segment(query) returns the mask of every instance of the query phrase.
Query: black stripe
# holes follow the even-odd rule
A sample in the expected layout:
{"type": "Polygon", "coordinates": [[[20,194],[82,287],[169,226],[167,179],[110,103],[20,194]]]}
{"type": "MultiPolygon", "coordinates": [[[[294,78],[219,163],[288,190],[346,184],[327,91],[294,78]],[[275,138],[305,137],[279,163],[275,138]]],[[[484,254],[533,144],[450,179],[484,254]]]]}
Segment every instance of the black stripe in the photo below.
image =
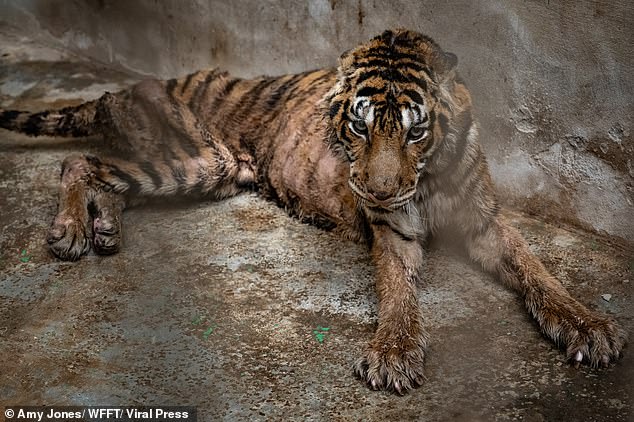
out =
{"type": "Polygon", "coordinates": [[[357,79],[356,84],[358,85],[372,78],[378,78],[392,82],[403,83],[415,83],[423,90],[427,91],[427,82],[422,78],[418,78],[408,74],[404,74],[397,69],[387,69],[375,68],[361,74],[357,79]]]}
{"type": "Polygon", "coordinates": [[[60,133],[70,133],[71,137],[76,137],[87,136],[91,134],[89,128],[85,126],[75,123],[75,115],[68,113],[64,118],[59,128],[60,133]]]}
{"type": "Polygon", "coordinates": [[[391,68],[387,69],[376,68],[361,74],[357,79],[355,84],[360,84],[365,81],[371,78],[376,77],[392,82],[401,83],[405,83],[409,82],[412,78],[407,75],[402,74],[399,70],[391,68]]]}
{"type": "Polygon", "coordinates": [[[422,72],[428,75],[431,73],[428,67],[425,66],[417,60],[412,61],[408,60],[404,60],[394,59],[382,56],[378,56],[376,57],[364,57],[364,61],[362,61],[355,63],[355,68],[359,69],[366,68],[382,68],[389,69],[393,68],[404,69],[409,69],[418,72],[422,72]]]}
{"type": "MultiPolygon", "coordinates": [[[[179,141],[170,143],[175,147],[180,147],[183,152],[190,157],[195,158],[200,156],[200,147],[204,142],[204,135],[201,129],[196,129],[200,131],[198,134],[188,132],[188,131],[180,129],[184,126],[182,113],[177,116],[182,120],[179,123],[179,129],[174,129],[174,133],[169,133],[163,137],[165,140],[169,137],[179,141]]],[[[170,149],[175,159],[180,160],[175,150],[170,149]]]]}
{"type": "Polygon", "coordinates": [[[171,172],[173,177],[176,182],[178,190],[179,191],[185,190],[187,187],[187,175],[185,169],[181,163],[174,163],[171,168],[171,172]]]}
{"type": "Polygon", "coordinates": [[[382,102],[380,107],[378,104],[375,104],[375,119],[378,124],[378,126],[384,128],[386,122],[387,114],[386,110],[388,110],[387,104],[386,102],[382,102]],[[382,106],[385,105],[385,107],[382,106]]]}
{"type": "Polygon", "coordinates": [[[365,86],[358,90],[356,94],[357,97],[370,97],[377,94],[381,94],[385,92],[386,91],[385,87],[379,88],[374,87],[370,86],[365,86]]]}
{"type": "Polygon", "coordinates": [[[266,78],[259,81],[255,86],[245,93],[243,94],[242,98],[247,98],[250,105],[252,105],[256,102],[263,91],[278,80],[277,78],[266,78]]]}
{"type": "Polygon", "coordinates": [[[166,142],[163,149],[162,154],[164,162],[180,161],[181,159],[177,152],[177,148],[181,150],[180,145],[182,142],[177,143],[173,142],[168,143],[166,142]]]}
{"type": "Polygon", "coordinates": [[[35,113],[29,116],[26,122],[22,126],[22,130],[25,134],[32,135],[37,135],[43,133],[43,129],[42,124],[46,119],[50,113],[49,111],[42,111],[44,112],[35,113]]]}
{"type": "MultiPolygon", "coordinates": [[[[256,148],[255,143],[251,141],[244,136],[240,135],[239,139],[240,151],[238,152],[248,151],[251,157],[255,157],[256,155],[256,148]]],[[[235,152],[233,155],[236,156],[235,152]]]]}
{"type": "Polygon", "coordinates": [[[350,99],[348,98],[346,98],[343,104],[343,113],[348,113],[350,110],[350,99]]]}
{"type": "MultiPolygon", "coordinates": [[[[456,128],[453,132],[457,132],[456,145],[456,150],[451,156],[449,162],[444,169],[440,169],[438,175],[441,176],[445,175],[457,167],[464,157],[468,140],[468,133],[473,121],[471,114],[467,112],[464,112],[454,119],[454,125],[456,128]]],[[[448,126],[448,119],[445,115],[441,113],[438,119],[441,127],[448,126]]],[[[443,129],[444,137],[448,134],[449,129],[443,129]]]]}
{"type": "Polygon", "coordinates": [[[388,57],[384,56],[378,56],[370,57],[366,56],[359,61],[354,63],[354,67],[357,69],[366,68],[389,68],[394,67],[394,63],[392,63],[388,57]]]}
{"type": "MultiPolygon", "coordinates": [[[[289,92],[286,96],[287,99],[293,98],[294,94],[297,89],[297,84],[307,73],[301,73],[295,75],[281,86],[277,89],[283,88],[281,87],[285,85],[284,90],[289,92]]],[[[260,127],[268,127],[269,124],[278,118],[278,117],[284,109],[283,107],[276,107],[278,108],[271,109],[269,114],[266,119],[261,120],[260,127]]],[[[269,139],[269,144],[271,141],[269,139]]]]}
{"type": "Polygon", "coordinates": [[[364,82],[369,79],[376,77],[383,79],[383,72],[376,69],[365,72],[356,79],[356,85],[362,84],[364,82]]]}
{"type": "Polygon", "coordinates": [[[296,96],[297,92],[300,88],[298,84],[297,83],[312,73],[314,72],[312,71],[308,71],[306,72],[300,73],[294,76],[293,81],[293,82],[295,86],[291,89],[288,95],[288,98],[293,98],[296,96]]]}
{"type": "Polygon", "coordinates": [[[151,178],[154,185],[156,189],[160,188],[163,182],[162,179],[154,166],[151,162],[146,161],[139,164],[139,167],[151,178]]]}
{"type": "Polygon", "coordinates": [[[449,120],[447,116],[443,113],[440,113],[438,117],[438,121],[444,136],[446,136],[449,132],[449,120]]]}
{"type": "Polygon", "coordinates": [[[261,93],[269,86],[274,83],[278,79],[274,78],[267,78],[259,81],[250,89],[246,92],[241,95],[240,101],[236,102],[236,103],[228,115],[232,116],[240,117],[240,112],[245,110],[249,111],[257,102],[260,98],[261,93]]]}
{"type": "Polygon", "coordinates": [[[428,91],[428,87],[426,79],[420,78],[411,77],[410,79],[409,77],[409,82],[413,83],[417,85],[424,91],[428,91]]]}
{"type": "Polygon", "coordinates": [[[202,169],[199,169],[198,171],[196,183],[190,188],[190,192],[192,192],[203,193],[203,189],[205,186],[206,179],[202,169]]]}
{"type": "Polygon", "coordinates": [[[309,220],[305,222],[316,227],[319,229],[326,231],[332,231],[337,227],[337,223],[335,222],[327,216],[318,214],[303,218],[309,220]]]}
{"type": "Polygon", "coordinates": [[[188,75],[187,76],[184,83],[181,87],[180,91],[181,95],[186,91],[190,84],[194,76],[198,74],[200,72],[195,72],[188,75]]]}
{"type": "Polygon", "coordinates": [[[284,82],[273,91],[267,100],[266,103],[267,108],[270,109],[274,108],[289,88],[297,82],[297,74],[295,76],[284,82]]]}
{"type": "Polygon", "coordinates": [[[236,85],[241,79],[236,78],[228,81],[220,92],[217,93],[211,104],[209,108],[211,113],[215,113],[220,104],[232,91],[236,85]]]}
{"type": "Polygon", "coordinates": [[[336,116],[341,108],[342,102],[338,101],[333,103],[332,103],[329,109],[328,115],[332,120],[336,116]]]}
{"type": "MultiPolygon", "coordinates": [[[[287,91],[286,98],[289,99],[294,98],[296,93],[299,88],[297,84],[305,77],[314,72],[310,71],[293,75],[289,80],[285,82],[277,89],[280,90],[283,86],[286,93],[287,91]]],[[[284,109],[283,107],[279,107],[270,110],[272,111],[269,114],[266,119],[261,120],[260,127],[267,127],[272,122],[277,119],[284,109]]],[[[324,77],[330,76],[328,73],[324,77]]]]}
{"type": "Polygon", "coordinates": [[[203,98],[211,83],[214,80],[219,76],[219,72],[215,69],[208,73],[204,80],[198,83],[193,94],[188,103],[189,108],[193,110],[198,108],[200,98],[203,98]]]}
{"type": "MultiPolygon", "coordinates": [[[[429,120],[429,128],[433,128],[433,126],[436,120],[436,115],[434,110],[432,110],[424,117],[426,117],[425,121],[429,120]]],[[[428,141],[424,147],[422,153],[425,154],[431,149],[434,144],[434,142],[430,142],[428,141]]],[[[447,133],[443,131],[443,136],[447,133]]]]}
{"type": "MultiPolygon", "coordinates": [[[[287,81],[282,83],[275,91],[280,91],[279,93],[280,99],[290,88],[291,90],[285,98],[292,98],[293,94],[297,88],[296,83],[304,77],[304,73],[299,73],[294,75],[287,81]]],[[[268,111],[270,111],[269,115],[264,119],[260,120],[260,127],[266,127],[279,116],[283,109],[283,107],[274,108],[273,100],[267,98],[268,111]]],[[[275,94],[274,91],[271,96],[275,94]]]]}
{"type": "Polygon", "coordinates": [[[348,160],[351,163],[357,160],[357,157],[354,156],[352,148],[352,142],[348,137],[346,131],[346,125],[343,125],[340,132],[339,140],[339,144],[342,146],[348,160]]]}
{"type": "Polygon", "coordinates": [[[20,111],[14,110],[7,110],[0,113],[0,127],[7,129],[16,129],[16,121],[19,115],[25,113],[20,111]]]}
{"type": "MultiPolygon", "coordinates": [[[[379,58],[389,58],[390,60],[397,61],[405,59],[410,60],[413,62],[420,63],[425,62],[422,59],[421,61],[422,55],[414,54],[400,50],[400,51],[396,48],[392,47],[392,48],[385,46],[377,46],[367,51],[367,56],[370,57],[375,56],[379,58]]],[[[411,46],[404,46],[406,49],[411,50],[411,46]]]]}
{"type": "MultiPolygon", "coordinates": [[[[328,80],[332,77],[332,73],[331,72],[327,72],[321,71],[325,73],[316,78],[310,83],[310,87],[315,87],[328,80]]],[[[312,73],[316,73],[320,71],[313,71],[315,72],[310,72],[312,73]]]]}
{"type": "MultiPolygon", "coordinates": [[[[111,175],[128,185],[128,190],[133,193],[139,193],[141,190],[141,186],[139,182],[129,174],[123,171],[117,166],[114,164],[108,164],[107,167],[108,170],[111,175]]],[[[125,192],[125,189],[115,189],[116,192],[121,193],[125,192]]],[[[111,184],[113,183],[107,182],[115,188],[117,187],[111,184]]]]}
{"type": "Polygon", "coordinates": [[[308,89],[303,93],[305,98],[308,97],[312,96],[314,94],[319,91],[323,91],[323,84],[324,82],[321,77],[317,80],[310,83],[308,89]]]}
{"type": "Polygon", "coordinates": [[[173,96],[174,91],[177,85],[177,79],[171,79],[167,81],[166,87],[166,91],[169,97],[172,98],[173,96]]]}
{"type": "Polygon", "coordinates": [[[342,144],[343,146],[344,151],[349,162],[350,163],[354,163],[357,159],[358,158],[354,155],[350,145],[344,144],[342,144]]]}
{"type": "MultiPolygon", "coordinates": [[[[101,160],[97,157],[93,155],[87,154],[83,156],[84,157],[88,163],[96,168],[99,168],[102,164],[101,160]]],[[[64,170],[64,167],[62,167],[62,170],[64,170]]]]}
{"type": "Polygon", "coordinates": [[[431,110],[428,114],[430,123],[430,126],[434,124],[436,120],[436,114],[435,110],[431,110]]]}
{"type": "Polygon", "coordinates": [[[347,136],[347,126],[348,125],[345,124],[341,125],[339,136],[339,140],[345,144],[346,143],[350,143],[350,141],[348,137],[347,136]]]}
{"type": "Polygon", "coordinates": [[[58,112],[62,117],[57,120],[54,133],[58,135],[70,135],[73,137],[87,136],[93,133],[96,114],[92,114],[87,121],[83,120],[77,121],[76,116],[79,112],[87,108],[92,110],[93,113],[96,113],[96,108],[89,102],[75,106],[65,107],[58,112]]]}
{"type": "Polygon", "coordinates": [[[288,85],[284,84],[271,93],[271,94],[267,99],[265,104],[267,109],[270,110],[275,108],[287,89],[288,89],[288,85]]]}
{"type": "Polygon", "coordinates": [[[429,114],[428,114],[423,111],[423,117],[421,121],[419,122],[422,124],[426,123],[430,120],[429,118],[429,114]]]}
{"type": "Polygon", "coordinates": [[[423,105],[424,101],[420,94],[416,91],[407,89],[403,91],[403,94],[407,96],[413,101],[418,104],[423,105]]]}

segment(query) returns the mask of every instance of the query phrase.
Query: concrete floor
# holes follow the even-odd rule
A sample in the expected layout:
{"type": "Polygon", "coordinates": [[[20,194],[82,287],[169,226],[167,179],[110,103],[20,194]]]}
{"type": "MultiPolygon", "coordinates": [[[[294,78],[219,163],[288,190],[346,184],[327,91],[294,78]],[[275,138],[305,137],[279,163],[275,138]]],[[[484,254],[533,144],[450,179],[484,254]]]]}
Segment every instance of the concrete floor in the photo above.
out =
{"type": "MultiPolygon", "coordinates": [[[[81,140],[43,142],[2,131],[0,140],[0,405],[196,405],[202,420],[262,420],[589,421],[634,421],[634,359],[628,347],[622,360],[605,371],[570,367],[556,347],[542,337],[524,310],[520,300],[460,257],[439,247],[430,252],[420,299],[432,340],[425,385],[403,397],[371,391],[353,377],[351,367],[375,328],[375,305],[371,270],[365,246],[343,242],[330,234],[289,218],[283,211],[251,194],[220,203],[176,204],[137,208],[125,212],[123,251],[112,257],[89,256],[73,264],[52,258],[45,245],[45,232],[56,210],[56,188],[60,162],[68,152],[95,148],[81,140]]],[[[634,282],[634,254],[630,246],[508,212],[547,265],[581,302],[615,316],[630,334],[634,325],[632,286],[634,282]]],[[[135,78],[83,60],[69,53],[20,36],[10,28],[0,27],[0,107],[32,109],[72,104],[131,84],[135,78]]]]}

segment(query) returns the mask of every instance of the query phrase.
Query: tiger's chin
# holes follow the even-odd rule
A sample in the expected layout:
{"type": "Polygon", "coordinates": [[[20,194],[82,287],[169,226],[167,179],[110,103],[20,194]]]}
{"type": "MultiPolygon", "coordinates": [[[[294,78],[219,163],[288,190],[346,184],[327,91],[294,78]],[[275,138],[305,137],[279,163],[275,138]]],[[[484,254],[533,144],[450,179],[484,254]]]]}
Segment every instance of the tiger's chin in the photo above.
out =
{"type": "Polygon", "coordinates": [[[401,203],[393,209],[390,208],[386,209],[380,206],[362,205],[364,213],[369,222],[373,224],[388,225],[396,233],[405,239],[412,240],[425,237],[426,229],[422,211],[417,201],[411,198],[401,203]]]}

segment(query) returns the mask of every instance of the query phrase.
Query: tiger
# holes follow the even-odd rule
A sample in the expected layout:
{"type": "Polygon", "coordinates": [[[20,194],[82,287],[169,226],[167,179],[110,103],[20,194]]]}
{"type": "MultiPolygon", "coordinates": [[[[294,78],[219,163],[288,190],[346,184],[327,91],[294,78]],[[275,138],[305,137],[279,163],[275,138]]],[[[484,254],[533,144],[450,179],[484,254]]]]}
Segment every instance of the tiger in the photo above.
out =
{"type": "Polygon", "coordinates": [[[253,190],[295,216],[352,240],[367,243],[374,271],[378,310],[376,332],[353,365],[353,373],[372,389],[403,394],[425,383],[424,366],[429,340],[417,295],[423,276],[424,251],[428,241],[450,226],[459,236],[466,256],[519,294],[544,336],[556,343],[574,366],[606,367],[619,358],[627,336],[614,319],[589,309],[574,298],[529,249],[527,242],[502,214],[479,136],[470,93],[457,71],[457,56],[444,50],[431,38],[413,30],[390,29],[342,54],[336,67],[274,77],[239,78],[217,69],[201,70],[180,78],[165,80],[147,79],[121,91],[76,106],[38,112],[0,110],[0,127],[33,136],[53,136],[98,139],[107,151],[105,155],[73,153],[61,165],[58,209],[46,237],[51,252],[60,259],[74,261],[92,250],[104,256],[120,251],[123,211],[129,205],[148,198],[183,196],[219,200],[253,190]]]}

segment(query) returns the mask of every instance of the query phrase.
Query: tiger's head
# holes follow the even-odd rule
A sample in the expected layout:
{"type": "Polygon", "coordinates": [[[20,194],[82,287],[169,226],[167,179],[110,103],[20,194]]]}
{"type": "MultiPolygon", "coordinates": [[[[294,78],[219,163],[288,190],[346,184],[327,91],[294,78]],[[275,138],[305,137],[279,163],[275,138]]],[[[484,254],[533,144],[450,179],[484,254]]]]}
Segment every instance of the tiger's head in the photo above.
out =
{"type": "Polygon", "coordinates": [[[324,99],[332,130],[331,141],[336,148],[344,152],[350,165],[349,186],[364,208],[379,212],[394,211],[404,206],[414,197],[421,175],[428,171],[433,157],[449,131],[450,122],[457,108],[462,108],[470,99],[463,85],[456,83],[455,69],[457,61],[455,55],[443,52],[433,40],[419,33],[403,30],[389,30],[343,55],[339,61],[337,83],[324,99]]]}

